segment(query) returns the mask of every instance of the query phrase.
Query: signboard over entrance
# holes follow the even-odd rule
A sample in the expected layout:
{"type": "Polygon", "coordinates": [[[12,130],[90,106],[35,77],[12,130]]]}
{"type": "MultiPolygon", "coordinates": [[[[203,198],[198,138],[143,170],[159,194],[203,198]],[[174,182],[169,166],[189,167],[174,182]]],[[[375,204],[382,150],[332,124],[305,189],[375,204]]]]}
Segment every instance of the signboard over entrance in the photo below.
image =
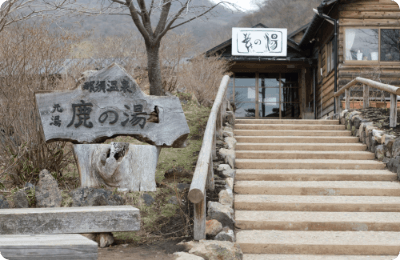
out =
{"type": "Polygon", "coordinates": [[[287,57],[287,29],[258,28],[232,28],[232,55],[237,56],[256,56],[279,57],[287,57]]]}

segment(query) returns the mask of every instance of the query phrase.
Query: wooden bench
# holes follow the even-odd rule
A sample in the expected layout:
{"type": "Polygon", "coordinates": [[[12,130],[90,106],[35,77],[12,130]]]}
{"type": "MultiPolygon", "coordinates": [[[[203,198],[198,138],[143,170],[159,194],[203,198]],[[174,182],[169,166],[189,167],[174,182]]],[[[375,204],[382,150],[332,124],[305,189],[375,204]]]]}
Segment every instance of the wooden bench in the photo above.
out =
{"type": "Polygon", "coordinates": [[[48,234],[68,234],[91,233],[126,231],[138,231],[140,228],[140,213],[138,209],[131,206],[97,206],[95,207],[40,208],[4,209],[0,210],[0,235],[25,235],[48,234]]]}
{"type": "Polygon", "coordinates": [[[87,260],[96,260],[98,255],[98,247],[97,243],[80,235],[74,234],[64,234],[60,235],[0,235],[0,252],[3,257],[10,260],[87,260]]]}

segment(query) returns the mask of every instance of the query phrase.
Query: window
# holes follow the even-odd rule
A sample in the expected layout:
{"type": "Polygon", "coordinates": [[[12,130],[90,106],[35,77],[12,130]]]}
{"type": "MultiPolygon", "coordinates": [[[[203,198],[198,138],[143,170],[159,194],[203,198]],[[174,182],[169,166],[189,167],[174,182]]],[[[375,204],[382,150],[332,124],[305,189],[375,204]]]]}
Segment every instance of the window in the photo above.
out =
{"type": "Polygon", "coordinates": [[[327,58],[326,65],[327,71],[326,73],[328,74],[333,70],[334,66],[334,51],[333,40],[330,41],[330,42],[326,44],[326,54],[327,58]]]}
{"type": "Polygon", "coordinates": [[[376,62],[396,62],[400,61],[400,29],[378,29],[372,28],[360,29],[353,28],[345,30],[345,52],[344,56],[346,61],[357,61],[361,62],[365,61],[376,62]]]}

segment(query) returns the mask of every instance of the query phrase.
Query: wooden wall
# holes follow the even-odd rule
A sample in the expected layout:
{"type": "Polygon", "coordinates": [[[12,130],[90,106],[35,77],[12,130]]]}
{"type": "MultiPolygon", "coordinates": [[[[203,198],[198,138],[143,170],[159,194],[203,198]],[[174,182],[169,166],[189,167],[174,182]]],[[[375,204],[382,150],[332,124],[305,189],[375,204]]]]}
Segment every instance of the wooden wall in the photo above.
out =
{"type": "MultiPolygon", "coordinates": [[[[344,61],[345,45],[344,41],[346,28],[400,28],[400,8],[396,3],[390,0],[340,0],[339,8],[333,10],[330,16],[339,19],[338,61],[338,90],[356,77],[360,76],[372,79],[379,79],[383,82],[395,85],[400,85],[400,62],[361,63],[349,62],[344,61]]],[[[316,48],[318,48],[320,62],[322,63],[323,76],[318,78],[316,96],[317,116],[321,117],[333,111],[334,72],[327,72],[326,60],[327,58],[326,45],[333,36],[334,27],[325,21],[316,37],[316,48]]],[[[320,70],[316,72],[319,74],[320,70]]]]}

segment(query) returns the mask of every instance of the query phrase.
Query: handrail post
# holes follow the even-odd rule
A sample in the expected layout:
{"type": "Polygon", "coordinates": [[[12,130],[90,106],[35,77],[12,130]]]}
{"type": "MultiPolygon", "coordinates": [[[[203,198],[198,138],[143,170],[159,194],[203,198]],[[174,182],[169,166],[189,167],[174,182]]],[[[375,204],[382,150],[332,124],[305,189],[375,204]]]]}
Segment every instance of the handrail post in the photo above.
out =
{"type": "Polygon", "coordinates": [[[346,89],[345,92],[345,108],[346,110],[350,110],[350,89],[346,89]]]}
{"type": "Polygon", "coordinates": [[[365,85],[364,83],[363,88],[363,108],[365,109],[369,107],[369,85],[365,85]]]}
{"type": "Polygon", "coordinates": [[[194,240],[198,240],[197,241],[206,239],[206,193],[203,200],[198,203],[194,204],[194,240]]]}
{"type": "Polygon", "coordinates": [[[394,128],[395,127],[397,126],[397,95],[395,94],[390,94],[390,127],[394,128]]]}

